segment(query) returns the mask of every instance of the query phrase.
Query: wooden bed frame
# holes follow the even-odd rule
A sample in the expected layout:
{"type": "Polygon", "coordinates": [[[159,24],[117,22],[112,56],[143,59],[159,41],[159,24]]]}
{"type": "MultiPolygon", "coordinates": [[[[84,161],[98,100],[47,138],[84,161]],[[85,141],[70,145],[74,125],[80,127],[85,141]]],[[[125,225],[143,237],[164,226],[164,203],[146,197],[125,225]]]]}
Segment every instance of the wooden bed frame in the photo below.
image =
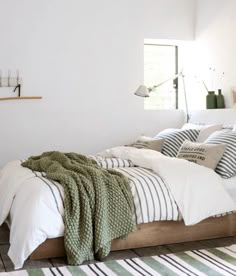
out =
{"type": "MultiPolygon", "coordinates": [[[[236,235],[236,213],[216,218],[209,218],[193,226],[185,226],[182,220],[177,222],[171,221],[155,222],[137,225],[137,230],[129,234],[128,238],[125,240],[118,239],[112,241],[112,251],[153,246],[167,244],[201,240],[232,236],[236,235]]],[[[30,255],[30,259],[34,260],[46,258],[59,257],[65,256],[66,254],[64,246],[64,239],[62,238],[48,239],[43,243],[30,255]]]]}

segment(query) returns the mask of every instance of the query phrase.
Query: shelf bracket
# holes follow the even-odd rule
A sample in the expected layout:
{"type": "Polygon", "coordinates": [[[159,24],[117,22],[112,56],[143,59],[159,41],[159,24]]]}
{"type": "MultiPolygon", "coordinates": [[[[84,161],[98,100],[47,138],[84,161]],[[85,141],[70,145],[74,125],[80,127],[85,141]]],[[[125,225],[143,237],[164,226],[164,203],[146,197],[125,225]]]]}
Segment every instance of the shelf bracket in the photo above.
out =
{"type": "Polygon", "coordinates": [[[16,92],[17,88],[18,90],[18,97],[22,96],[21,95],[21,84],[19,84],[14,88],[13,92],[16,92]]]}

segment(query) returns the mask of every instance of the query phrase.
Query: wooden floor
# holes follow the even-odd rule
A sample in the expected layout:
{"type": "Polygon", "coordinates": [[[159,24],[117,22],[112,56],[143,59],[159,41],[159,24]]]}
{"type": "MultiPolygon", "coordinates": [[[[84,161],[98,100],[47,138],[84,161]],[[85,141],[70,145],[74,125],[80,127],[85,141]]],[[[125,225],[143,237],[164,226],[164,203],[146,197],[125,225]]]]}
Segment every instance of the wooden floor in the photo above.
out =
{"type": "MultiPolygon", "coordinates": [[[[158,255],[170,253],[179,252],[188,250],[208,248],[214,247],[227,246],[236,243],[236,236],[234,237],[224,238],[218,239],[208,240],[196,242],[192,242],[159,246],[144,248],[140,249],[128,250],[113,252],[107,257],[103,261],[115,259],[133,258],[139,256],[145,256],[158,255]]],[[[10,271],[14,270],[13,265],[7,254],[9,247],[9,231],[6,225],[0,226],[0,272],[10,271]]],[[[50,267],[57,266],[62,266],[67,264],[66,258],[53,258],[37,261],[33,261],[29,260],[25,262],[23,269],[34,268],[50,267]]]]}

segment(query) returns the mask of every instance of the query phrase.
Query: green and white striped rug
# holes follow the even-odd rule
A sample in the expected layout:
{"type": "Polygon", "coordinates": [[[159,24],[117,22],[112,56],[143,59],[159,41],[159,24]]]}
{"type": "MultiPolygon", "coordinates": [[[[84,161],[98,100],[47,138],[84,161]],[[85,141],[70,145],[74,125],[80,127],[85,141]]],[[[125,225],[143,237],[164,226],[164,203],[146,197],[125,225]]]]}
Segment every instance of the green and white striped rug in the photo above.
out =
{"type": "Polygon", "coordinates": [[[107,276],[120,275],[124,276],[133,275],[147,276],[154,275],[212,275],[236,275],[236,244],[231,246],[204,250],[196,250],[173,254],[139,258],[102,262],[94,264],[77,266],[78,267],[69,266],[38,269],[24,270],[6,273],[0,273],[0,276],[8,275],[9,276],[42,276],[46,275],[55,276],[60,276],[64,275],[67,276],[84,275],[107,276]]]}

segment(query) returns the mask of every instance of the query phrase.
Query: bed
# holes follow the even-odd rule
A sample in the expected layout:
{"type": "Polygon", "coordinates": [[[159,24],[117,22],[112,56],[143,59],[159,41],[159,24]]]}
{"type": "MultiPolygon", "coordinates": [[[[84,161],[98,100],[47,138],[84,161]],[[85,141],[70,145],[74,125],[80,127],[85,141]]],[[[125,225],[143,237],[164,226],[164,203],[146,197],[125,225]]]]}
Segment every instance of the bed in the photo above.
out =
{"type": "MultiPolygon", "coordinates": [[[[130,165],[130,151],[125,156],[123,150],[121,155],[104,158],[116,158],[110,163],[123,163],[127,159],[127,167],[118,166],[117,170],[128,176],[133,185],[131,188],[135,202],[137,230],[129,235],[127,239],[118,239],[113,241],[111,250],[118,250],[197,240],[236,235],[236,204],[236,177],[223,181],[223,187],[212,201],[219,210],[205,214],[194,220],[188,219],[187,206],[183,210],[179,210],[178,191],[176,197],[172,197],[174,186],[166,186],[166,178],[171,178],[166,171],[160,176],[153,168],[153,163],[149,166],[144,165],[139,157],[134,158],[133,163],[138,162],[134,167],[130,165]],[[157,198],[160,193],[156,193],[156,198],[154,198],[153,180],[157,182],[163,198],[157,198]],[[143,181],[149,182],[142,187],[143,192],[137,192],[137,182],[141,183],[143,181]],[[153,202],[155,213],[147,202],[153,202]],[[221,199],[225,202],[225,206],[217,204],[221,199]],[[182,214],[185,220],[185,225],[182,219],[182,214]],[[142,175],[146,175],[145,181],[142,175]],[[166,205],[166,200],[170,201],[166,205]],[[188,226],[185,226],[187,220],[188,226]]],[[[1,174],[1,182],[8,187],[11,185],[12,195],[6,188],[6,194],[1,190],[1,204],[8,202],[8,208],[0,208],[0,222],[6,217],[11,230],[9,255],[13,261],[16,269],[23,265],[24,260],[28,258],[35,259],[64,256],[65,252],[63,240],[63,189],[59,184],[48,180],[43,174],[20,167],[21,161],[17,160],[9,163],[1,174]],[[18,192],[20,185],[27,188],[18,192]],[[28,241],[29,235],[33,239],[29,245],[28,241]],[[43,210],[43,212],[38,211],[39,204],[43,210]],[[14,176],[10,175],[13,170],[16,174],[14,176]],[[30,226],[28,222],[29,216],[31,220],[30,226]],[[12,200],[6,200],[12,196],[12,200]]],[[[225,110],[213,115],[209,117],[209,111],[193,115],[192,119],[196,123],[196,118],[200,118],[200,123],[217,123],[222,121],[222,113],[225,121],[223,123],[228,126],[233,125],[232,121],[236,114],[235,110],[225,110]]],[[[205,195],[201,192],[195,191],[198,198],[205,195]]],[[[215,185],[215,172],[212,176],[212,185],[215,185]]],[[[165,166],[165,160],[160,160],[160,166],[165,166]]],[[[178,181],[183,183],[184,173],[178,181]]],[[[208,197],[213,186],[209,186],[208,197]]],[[[196,213],[197,204],[192,210],[196,213]]],[[[155,164],[159,162],[156,158],[155,164]]],[[[192,165],[188,164],[190,170],[192,165]]],[[[195,182],[192,187],[197,186],[195,182]]],[[[135,152],[132,150],[132,157],[135,152]]],[[[200,173],[195,170],[195,174],[200,173]]],[[[205,173],[206,169],[201,175],[205,173]]]]}
{"type": "MultiPolygon", "coordinates": [[[[113,240],[111,251],[123,250],[137,248],[168,244],[193,241],[208,239],[211,239],[236,235],[236,212],[225,216],[210,218],[206,219],[198,224],[186,227],[183,221],[158,221],[149,223],[139,224],[136,232],[130,234],[126,240],[113,240]]],[[[52,257],[59,257],[66,256],[63,237],[60,238],[48,239],[43,243],[30,255],[30,259],[34,260],[52,257]]],[[[231,179],[223,181],[226,189],[236,202],[236,176],[231,179]]]]}

